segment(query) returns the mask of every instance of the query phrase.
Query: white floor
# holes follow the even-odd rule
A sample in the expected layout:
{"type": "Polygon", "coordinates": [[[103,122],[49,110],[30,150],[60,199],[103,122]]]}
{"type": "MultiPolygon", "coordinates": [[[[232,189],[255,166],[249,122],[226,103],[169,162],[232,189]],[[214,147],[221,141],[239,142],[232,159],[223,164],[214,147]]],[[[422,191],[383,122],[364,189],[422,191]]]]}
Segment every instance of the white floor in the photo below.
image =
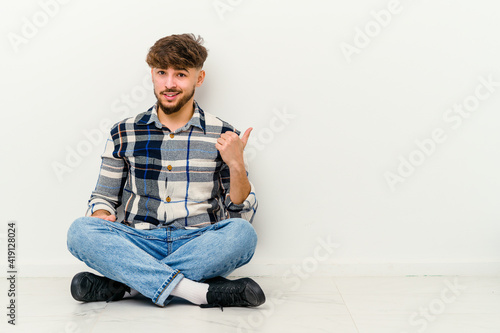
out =
{"type": "Polygon", "coordinates": [[[145,298],[130,299],[106,304],[102,302],[82,304],[73,300],[69,292],[69,278],[23,278],[18,281],[17,292],[16,327],[7,324],[7,285],[5,279],[1,282],[2,309],[0,332],[57,332],[74,333],[97,332],[232,332],[278,332],[399,333],[427,332],[432,333],[500,333],[500,277],[309,277],[291,276],[287,279],[264,277],[255,279],[266,292],[267,302],[261,307],[254,309],[241,308],[203,309],[180,300],[160,309],[145,298]]]}

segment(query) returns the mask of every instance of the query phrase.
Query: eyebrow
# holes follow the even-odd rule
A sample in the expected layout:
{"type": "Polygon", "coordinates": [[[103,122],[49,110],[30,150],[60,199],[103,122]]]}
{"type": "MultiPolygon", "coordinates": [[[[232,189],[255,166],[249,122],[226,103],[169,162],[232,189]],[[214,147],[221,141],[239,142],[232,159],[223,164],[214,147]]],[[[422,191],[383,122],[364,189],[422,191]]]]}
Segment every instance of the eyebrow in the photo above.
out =
{"type": "Polygon", "coordinates": [[[173,69],[179,71],[184,71],[189,72],[189,70],[185,68],[178,68],[174,67],[173,69]]]}
{"type": "MultiPolygon", "coordinates": [[[[189,73],[189,70],[185,68],[172,67],[170,67],[176,71],[185,71],[189,73]]],[[[160,70],[165,71],[169,68],[157,68],[157,70],[160,70]]]]}

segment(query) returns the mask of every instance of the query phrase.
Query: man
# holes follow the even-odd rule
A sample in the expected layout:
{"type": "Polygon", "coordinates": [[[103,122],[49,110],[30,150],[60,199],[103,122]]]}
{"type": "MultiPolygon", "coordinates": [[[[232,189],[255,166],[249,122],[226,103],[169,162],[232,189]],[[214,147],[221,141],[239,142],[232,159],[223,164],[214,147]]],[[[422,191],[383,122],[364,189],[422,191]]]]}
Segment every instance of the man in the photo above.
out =
{"type": "Polygon", "coordinates": [[[248,129],[242,136],[229,124],[203,111],[194,100],[195,88],[201,86],[206,75],[202,67],[208,53],[200,38],[191,34],[168,36],[157,41],[150,49],[146,60],[151,69],[157,103],[146,112],[120,122],[112,127],[103,155],[99,178],[90,200],[86,216],[75,220],[68,231],[68,249],[77,258],[105,276],[98,276],[88,272],[77,273],[71,283],[71,293],[76,300],[85,302],[118,300],[135,291],[151,299],[156,305],[165,306],[174,295],[202,307],[259,306],[265,302],[264,293],[256,282],[248,278],[229,280],[224,278],[235,269],[249,262],[254,253],[257,237],[251,224],[257,205],[254,189],[248,179],[243,159],[243,151],[252,129],[248,129]],[[122,222],[117,222],[117,209],[121,204],[125,214],[122,222]]]}

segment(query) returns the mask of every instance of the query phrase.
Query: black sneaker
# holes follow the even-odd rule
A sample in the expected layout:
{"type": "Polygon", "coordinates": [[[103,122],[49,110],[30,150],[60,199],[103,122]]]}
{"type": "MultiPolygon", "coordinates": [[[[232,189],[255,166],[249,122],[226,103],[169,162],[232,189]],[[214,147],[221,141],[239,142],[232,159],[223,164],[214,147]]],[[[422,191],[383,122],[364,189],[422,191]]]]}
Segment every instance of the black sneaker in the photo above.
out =
{"type": "Polygon", "coordinates": [[[75,300],[85,302],[104,301],[108,302],[122,299],[126,291],[130,291],[130,288],[124,284],[110,279],[106,277],[100,276],[87,272],[81,272],[74,276],[71,283],[71,294],[75,300]]]}
{"type": "Polygon", "coordinates": [[[255,307],[265,303],[265,296],[263,291],[256,282],[249,278],[243,278],[236,280],[229,280],[222,277],[217,277],[204,282],[209,284],[209,288],[207,294],[207,300],[208,304],[200,305],[201,308],[219,307],[223,310],[223,307],[255,307]]]}

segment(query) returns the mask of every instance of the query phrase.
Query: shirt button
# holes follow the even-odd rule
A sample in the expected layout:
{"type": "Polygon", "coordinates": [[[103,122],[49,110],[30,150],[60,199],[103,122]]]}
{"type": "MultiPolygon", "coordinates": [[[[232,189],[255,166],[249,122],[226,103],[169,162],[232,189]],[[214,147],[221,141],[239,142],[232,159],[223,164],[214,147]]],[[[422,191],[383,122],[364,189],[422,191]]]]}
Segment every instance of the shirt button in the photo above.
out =
{"type": "Polygon", "coordinates": [[[170,172],[172,170],[172,166],[170,165],[168,165],[167,168],[170,172]]]}
{"type": "Polygon", "coordinates": [[[171,198],[168,196],[166,199],[167,203],[171,202],[171,198]]]}
{"type": "Polygon", "coordinates": [[[174,134],[172,132],[170,135],[170,138],[174,138],[174,134]]]}

